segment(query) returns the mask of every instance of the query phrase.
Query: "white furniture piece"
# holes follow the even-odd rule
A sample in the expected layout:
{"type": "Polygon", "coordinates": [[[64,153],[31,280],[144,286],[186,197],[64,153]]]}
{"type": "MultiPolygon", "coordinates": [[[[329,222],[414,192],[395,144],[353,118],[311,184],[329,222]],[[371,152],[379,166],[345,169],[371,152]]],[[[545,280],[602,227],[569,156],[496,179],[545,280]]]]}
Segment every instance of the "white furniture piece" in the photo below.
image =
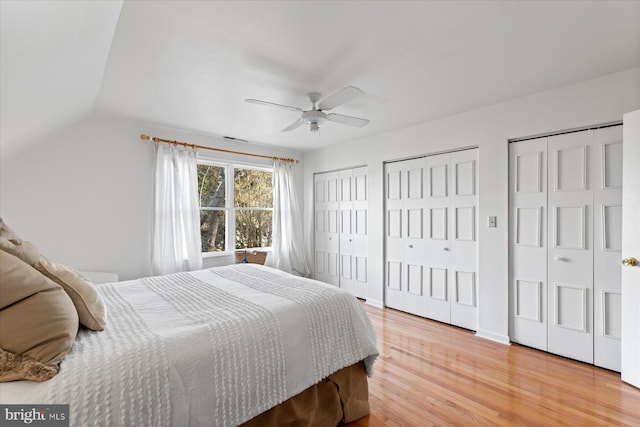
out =
{"type": "Polygon", "coordinates": [[[368,246],[367,215],[368,211],[367,166],[316,174],[314,180],[314,278],[347,290],[359,298],[367,299],[367,272],[368,246]]]}
{"type": "Polygon", "coordinates": [[[407,160],[385,163],[385,306],[473,330],[477,329],[477,193],[477,148],[407,160]]]}
{"type": "Polygon", "coordinates": [[[512,341],[620,372],[621,304],[621,268],[620,264],[622,233],[622,126],[615,126],[567,133],[510,143],[510,273],[511,313],[510,334],[512,341]]]}

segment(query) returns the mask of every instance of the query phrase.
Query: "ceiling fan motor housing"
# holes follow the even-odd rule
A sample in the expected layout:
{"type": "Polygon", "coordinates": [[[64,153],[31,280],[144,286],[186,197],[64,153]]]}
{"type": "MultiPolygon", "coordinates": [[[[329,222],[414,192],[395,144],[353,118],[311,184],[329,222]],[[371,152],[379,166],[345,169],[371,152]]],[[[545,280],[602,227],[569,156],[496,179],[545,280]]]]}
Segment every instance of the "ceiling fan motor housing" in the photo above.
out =
{"type": "Polygon", "coordinates": [[[301,120],[305,123],[309,124],[311,132],[317,132],[319,128],[319,125],[327,120],[327,116],[324,112],[317,110],[309,110],[311,111],[306,111],[302,113],[301,120]]]}

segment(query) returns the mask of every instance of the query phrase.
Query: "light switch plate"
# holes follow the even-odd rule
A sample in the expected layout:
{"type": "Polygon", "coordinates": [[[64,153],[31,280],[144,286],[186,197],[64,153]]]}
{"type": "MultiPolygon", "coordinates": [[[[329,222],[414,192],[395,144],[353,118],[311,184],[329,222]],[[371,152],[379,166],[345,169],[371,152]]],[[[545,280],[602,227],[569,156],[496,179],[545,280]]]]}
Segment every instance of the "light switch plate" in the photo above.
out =
{"type": "Polygon", "coordinates": [[[489,216],[488,219],[488,227],[491,228],[496,228],[497,226],[497,217],[495,216],[489,216]]]}

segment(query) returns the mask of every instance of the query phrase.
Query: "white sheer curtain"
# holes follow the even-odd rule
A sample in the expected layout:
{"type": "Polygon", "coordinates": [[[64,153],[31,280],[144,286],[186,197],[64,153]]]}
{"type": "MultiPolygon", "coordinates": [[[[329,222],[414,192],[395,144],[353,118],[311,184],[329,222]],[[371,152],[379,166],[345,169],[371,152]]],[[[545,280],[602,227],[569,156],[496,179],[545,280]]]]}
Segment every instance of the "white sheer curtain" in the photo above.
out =
{"type": "Polygon", "coordinates": [[[273,237],[272,241],[273,251],[273,266],[285,271],[307,277],[311,271],[305,255],[300,211],[293,176],[293,165],[289,162],[275,161],[273,173],[274,210],[273,215],[273,237]]]}
{"type": "Polygon", "coordinates": [[[156,147],[156,155],[154,193],[154,217],[152,241],[152,271],[154,275],[167,274],[182,271],[202,269],[199,205],[197,186],[197,155],[194,149],[178,147],[173,145],[158,143],[156,147]]]}

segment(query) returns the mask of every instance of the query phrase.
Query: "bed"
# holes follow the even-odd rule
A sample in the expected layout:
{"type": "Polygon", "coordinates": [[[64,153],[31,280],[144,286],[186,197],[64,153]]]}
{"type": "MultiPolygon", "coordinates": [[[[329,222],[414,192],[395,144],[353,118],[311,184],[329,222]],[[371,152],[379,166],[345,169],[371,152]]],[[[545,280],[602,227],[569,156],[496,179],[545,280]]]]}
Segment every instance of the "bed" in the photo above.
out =
{"type": "Polygon", "coordinates": [[[81,328],[57,375],[46,382],[17,381],[0,383],[0,403],[49,404],[70,404],[71,425],[145,426],[260,425],[288,423],[302,415],[310,416],[321,425],[335,425],[339,422],[349,422],[368,413],[366,374],[371,376],[373,363],[378,354],[373,328],[360,303],[351,295],[337,288],[314,280],[296,277],[271,268],[255,264],[238,264],[229,266],[96,286],[108,311],[107,328],[99,332],[81,328]]]}

